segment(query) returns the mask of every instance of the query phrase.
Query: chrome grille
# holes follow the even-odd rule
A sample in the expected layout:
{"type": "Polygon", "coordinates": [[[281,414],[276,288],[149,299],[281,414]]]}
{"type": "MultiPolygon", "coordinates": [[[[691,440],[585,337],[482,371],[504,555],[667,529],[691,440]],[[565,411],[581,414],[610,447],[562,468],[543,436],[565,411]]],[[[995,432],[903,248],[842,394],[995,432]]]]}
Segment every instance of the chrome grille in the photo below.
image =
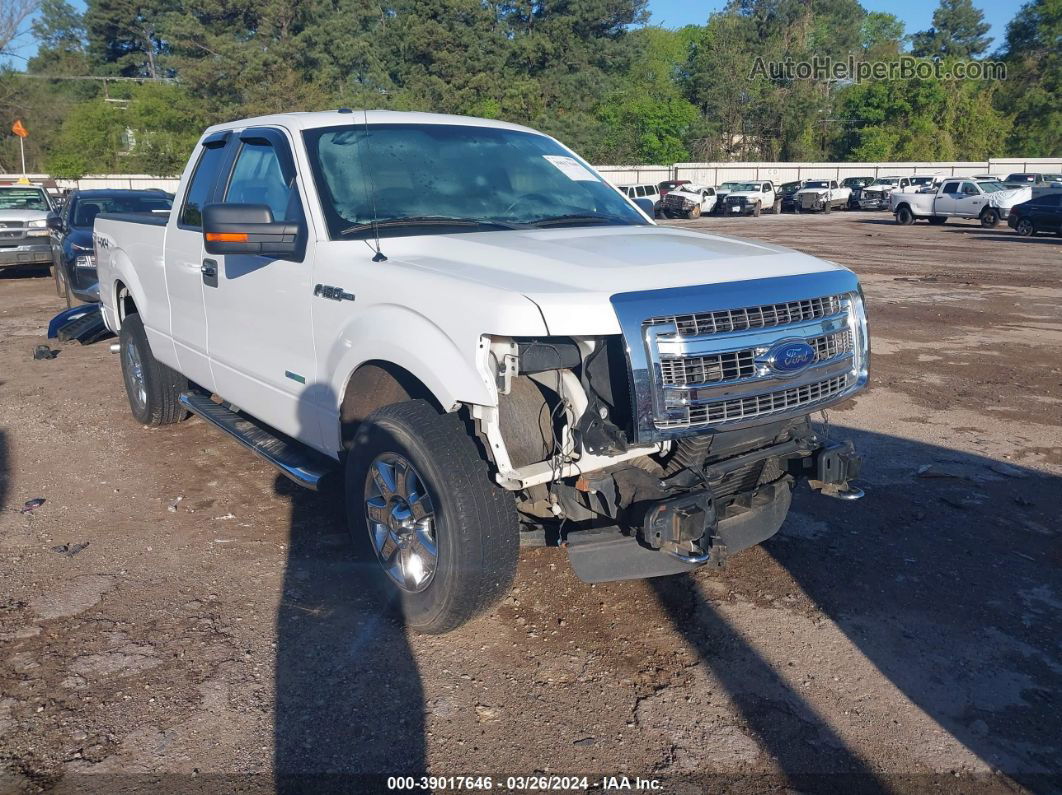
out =
{"type": "Polygon", "coordinates": [[[855,393],[867,384],[868,346],[865,315],[857,281],[853,273],[841,269],[815,273],[766,278],[748,281],[617,294],[612,299],[624,336],[631,374],[635,437],[638,442],[675,438],[694,433],[742,428],[808,413],[833,404],[855,393]],[[783,356],[796,342],[808,344],[815,355],[797,360],[796,368],[783,356]]]}
{"type": "Polygon", "coordinates": [[[825,317],[839,313],[842,308],[842,298],[838,294],[805,300],[696,314],[652,318],[646,322],[651,325],[675,324],[679,336],[697,336],[772,327],[825,317]]]}
{"type": "Polygon", "coordinates": [[[671,418],[658,422],[659,427],[666,428],[681,427],[709,423],[738,422],[794,409],[808,407],[841,393],[848,385],[850,376],[846,374],[826,380],[757,395],[712,402],[684,409],[685,416],[671,418]]]}
{"type": "Polygon", "coordinates": [[[662,380],[665,385],[684,386],[690,384],[700,384],[734,380],[755,376],[755,354],[753,350],[746,350],[700,357],[665,359],[661,361],[662,380]]]}
{"type": "MultiPolygon", "coordinates": [[[[700,356],[665,358],[661,360],[661,381],[666,386],[683,386],[719,383],[751,378],[757,375],[756,348],[700,356]]],[[[851,331],[846,330],[835,334],[810,338],[805,341],[816,351],[815,363],[820,363],[853,350],[851,331]]]]}

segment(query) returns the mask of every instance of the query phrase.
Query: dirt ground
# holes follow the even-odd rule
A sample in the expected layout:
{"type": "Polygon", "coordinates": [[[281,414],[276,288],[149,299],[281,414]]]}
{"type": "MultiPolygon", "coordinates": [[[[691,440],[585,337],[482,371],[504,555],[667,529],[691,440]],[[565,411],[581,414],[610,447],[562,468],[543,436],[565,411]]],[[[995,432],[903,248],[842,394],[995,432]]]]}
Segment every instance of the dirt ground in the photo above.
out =
{"type": "Polygon", "coordinates": [[[967,225],[896,227],[885,212],[680,221],[681,226],[778,242],[852,267],[864,281],[873,335],[872,389],[828,416],[833,436],[854,438],[866,457],[863,501],[847,504],[800,491],[781,534],[717,570],[684,577],[589,586],[575,579],[560,548],[525,549],[513,593],[493,614],[444,638],[411,635],[396,621],[353,558],[335,498],[301,491],[202,421],[149,430],[132,421],[108,344],[62,345],[57,359],[34,362],[31,353],[59,305],[50,278],[0,275],[0,732],[1,790],[360,791],[371,781],[346,774],[525,775],[539,773],[587,775],[592,789],[608,774],[662,779],[664,790],[1060,791],[1062,783],[1062,240],[967,225]],[[36,496],[47,501],[29,515],[17,509],[36,496]]]}

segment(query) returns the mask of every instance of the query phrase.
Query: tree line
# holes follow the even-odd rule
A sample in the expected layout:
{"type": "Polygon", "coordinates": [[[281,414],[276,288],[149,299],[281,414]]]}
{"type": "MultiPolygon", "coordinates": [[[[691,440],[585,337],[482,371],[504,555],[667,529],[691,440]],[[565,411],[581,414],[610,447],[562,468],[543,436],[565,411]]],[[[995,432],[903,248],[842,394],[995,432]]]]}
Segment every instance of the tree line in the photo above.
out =
{"type": "MultiPolygon", "coordinates": [[[[1062,152],[1062,0],[1032,0],[1020,8],[994,51],[981,13],[967,0],[940,0],[930,29],[909,34],[895,15],[865,10],[857,0],[734,0],[700,24],[674,30],[648,25],[647,0],[278,0],[89,0],[83,13],[64,0],[42,0],[31,30],[38,49],[20,74],[9,67],[0,73],[0,103],[8,124],[18,116],[31,131],[25,147],[29,169],[69,178],[97,172],[178,174],[203,127],[211,123],[270,112],[348,106],[467,114],[527,124],[555,135],[595,163],[668,163],[691,160],[978,160],[1002,156],[1056,156],[1062,152]],[[920,76],[858,82],[819,74],[808,78],[766,74],[755,63],[823,59],[889,62],[903,55],[947,66],[957,60],[993,58],[1007,65],[1006,80],[983,81],[920,76]]],[[[9,135],[0,146],[0,167],[17,171],[18,144],[9,135]]]]}

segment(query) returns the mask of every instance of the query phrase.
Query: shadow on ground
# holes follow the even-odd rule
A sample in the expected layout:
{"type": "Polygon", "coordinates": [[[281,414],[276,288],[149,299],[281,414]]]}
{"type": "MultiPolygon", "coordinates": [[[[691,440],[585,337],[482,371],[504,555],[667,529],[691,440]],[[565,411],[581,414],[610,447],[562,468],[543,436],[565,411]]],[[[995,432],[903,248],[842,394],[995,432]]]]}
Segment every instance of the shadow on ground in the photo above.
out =
{"type": "MultiPolygon", "coordinates": [[[[893,686],[984,762],[984,773],[995,770],[1035,789],[1062,785],[1062,711],[1058,708],[1062,686],[1062,577],[1058,576],[1062,558],[1062,479],[993,459],[887,436],[835,428],[834,436],[854,438],[867,459],[866,498],[855,505],[826,499],[801,489],[788,525],[764,547],[806,594],[893,686]]],[[[692,583],[671,578],[653,581],[653,587],[677,629],[724,684],[763,746],[797,786],[822,774],[841,774],[862,790],[913,785],[876,774],[730,627],[692,583]],[[764,682],[784,695],[771,701],[763,696],[764,682]],[[805,742],[809,725],[818,731],[818,748],[805,742]]],[[[912,752],[912,770],[920,756],[912,752]]]]}
{"type": "Polygon", "coordinates": [[[282,593],[277,618],[274,777],[279,793],[311,793],[383,791],[385,776],[421,773],[425,768],[424,698],[419,674],[399,612],[382,586],[382,569],[361,545],[355,549],[347,531],[341,489],[334,483],[321,493],[308,492],[278,475],[274,489],[291,503],[290,534],[282,593]]]}

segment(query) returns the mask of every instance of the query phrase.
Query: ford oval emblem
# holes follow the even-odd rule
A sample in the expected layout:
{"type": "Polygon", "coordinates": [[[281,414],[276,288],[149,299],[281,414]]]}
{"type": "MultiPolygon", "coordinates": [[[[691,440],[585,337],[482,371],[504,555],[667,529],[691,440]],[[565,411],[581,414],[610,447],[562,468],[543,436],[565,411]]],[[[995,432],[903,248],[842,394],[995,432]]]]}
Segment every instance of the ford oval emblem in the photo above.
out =
{"type": "Polygon", "coordinates": [[[801,340],[784,340],[777,343],[770,348],[764,358],[768,365],[777,372],[784,374],[795,374],[805,369],[815,361],[816,351],[812,346],[801,340]]]}

